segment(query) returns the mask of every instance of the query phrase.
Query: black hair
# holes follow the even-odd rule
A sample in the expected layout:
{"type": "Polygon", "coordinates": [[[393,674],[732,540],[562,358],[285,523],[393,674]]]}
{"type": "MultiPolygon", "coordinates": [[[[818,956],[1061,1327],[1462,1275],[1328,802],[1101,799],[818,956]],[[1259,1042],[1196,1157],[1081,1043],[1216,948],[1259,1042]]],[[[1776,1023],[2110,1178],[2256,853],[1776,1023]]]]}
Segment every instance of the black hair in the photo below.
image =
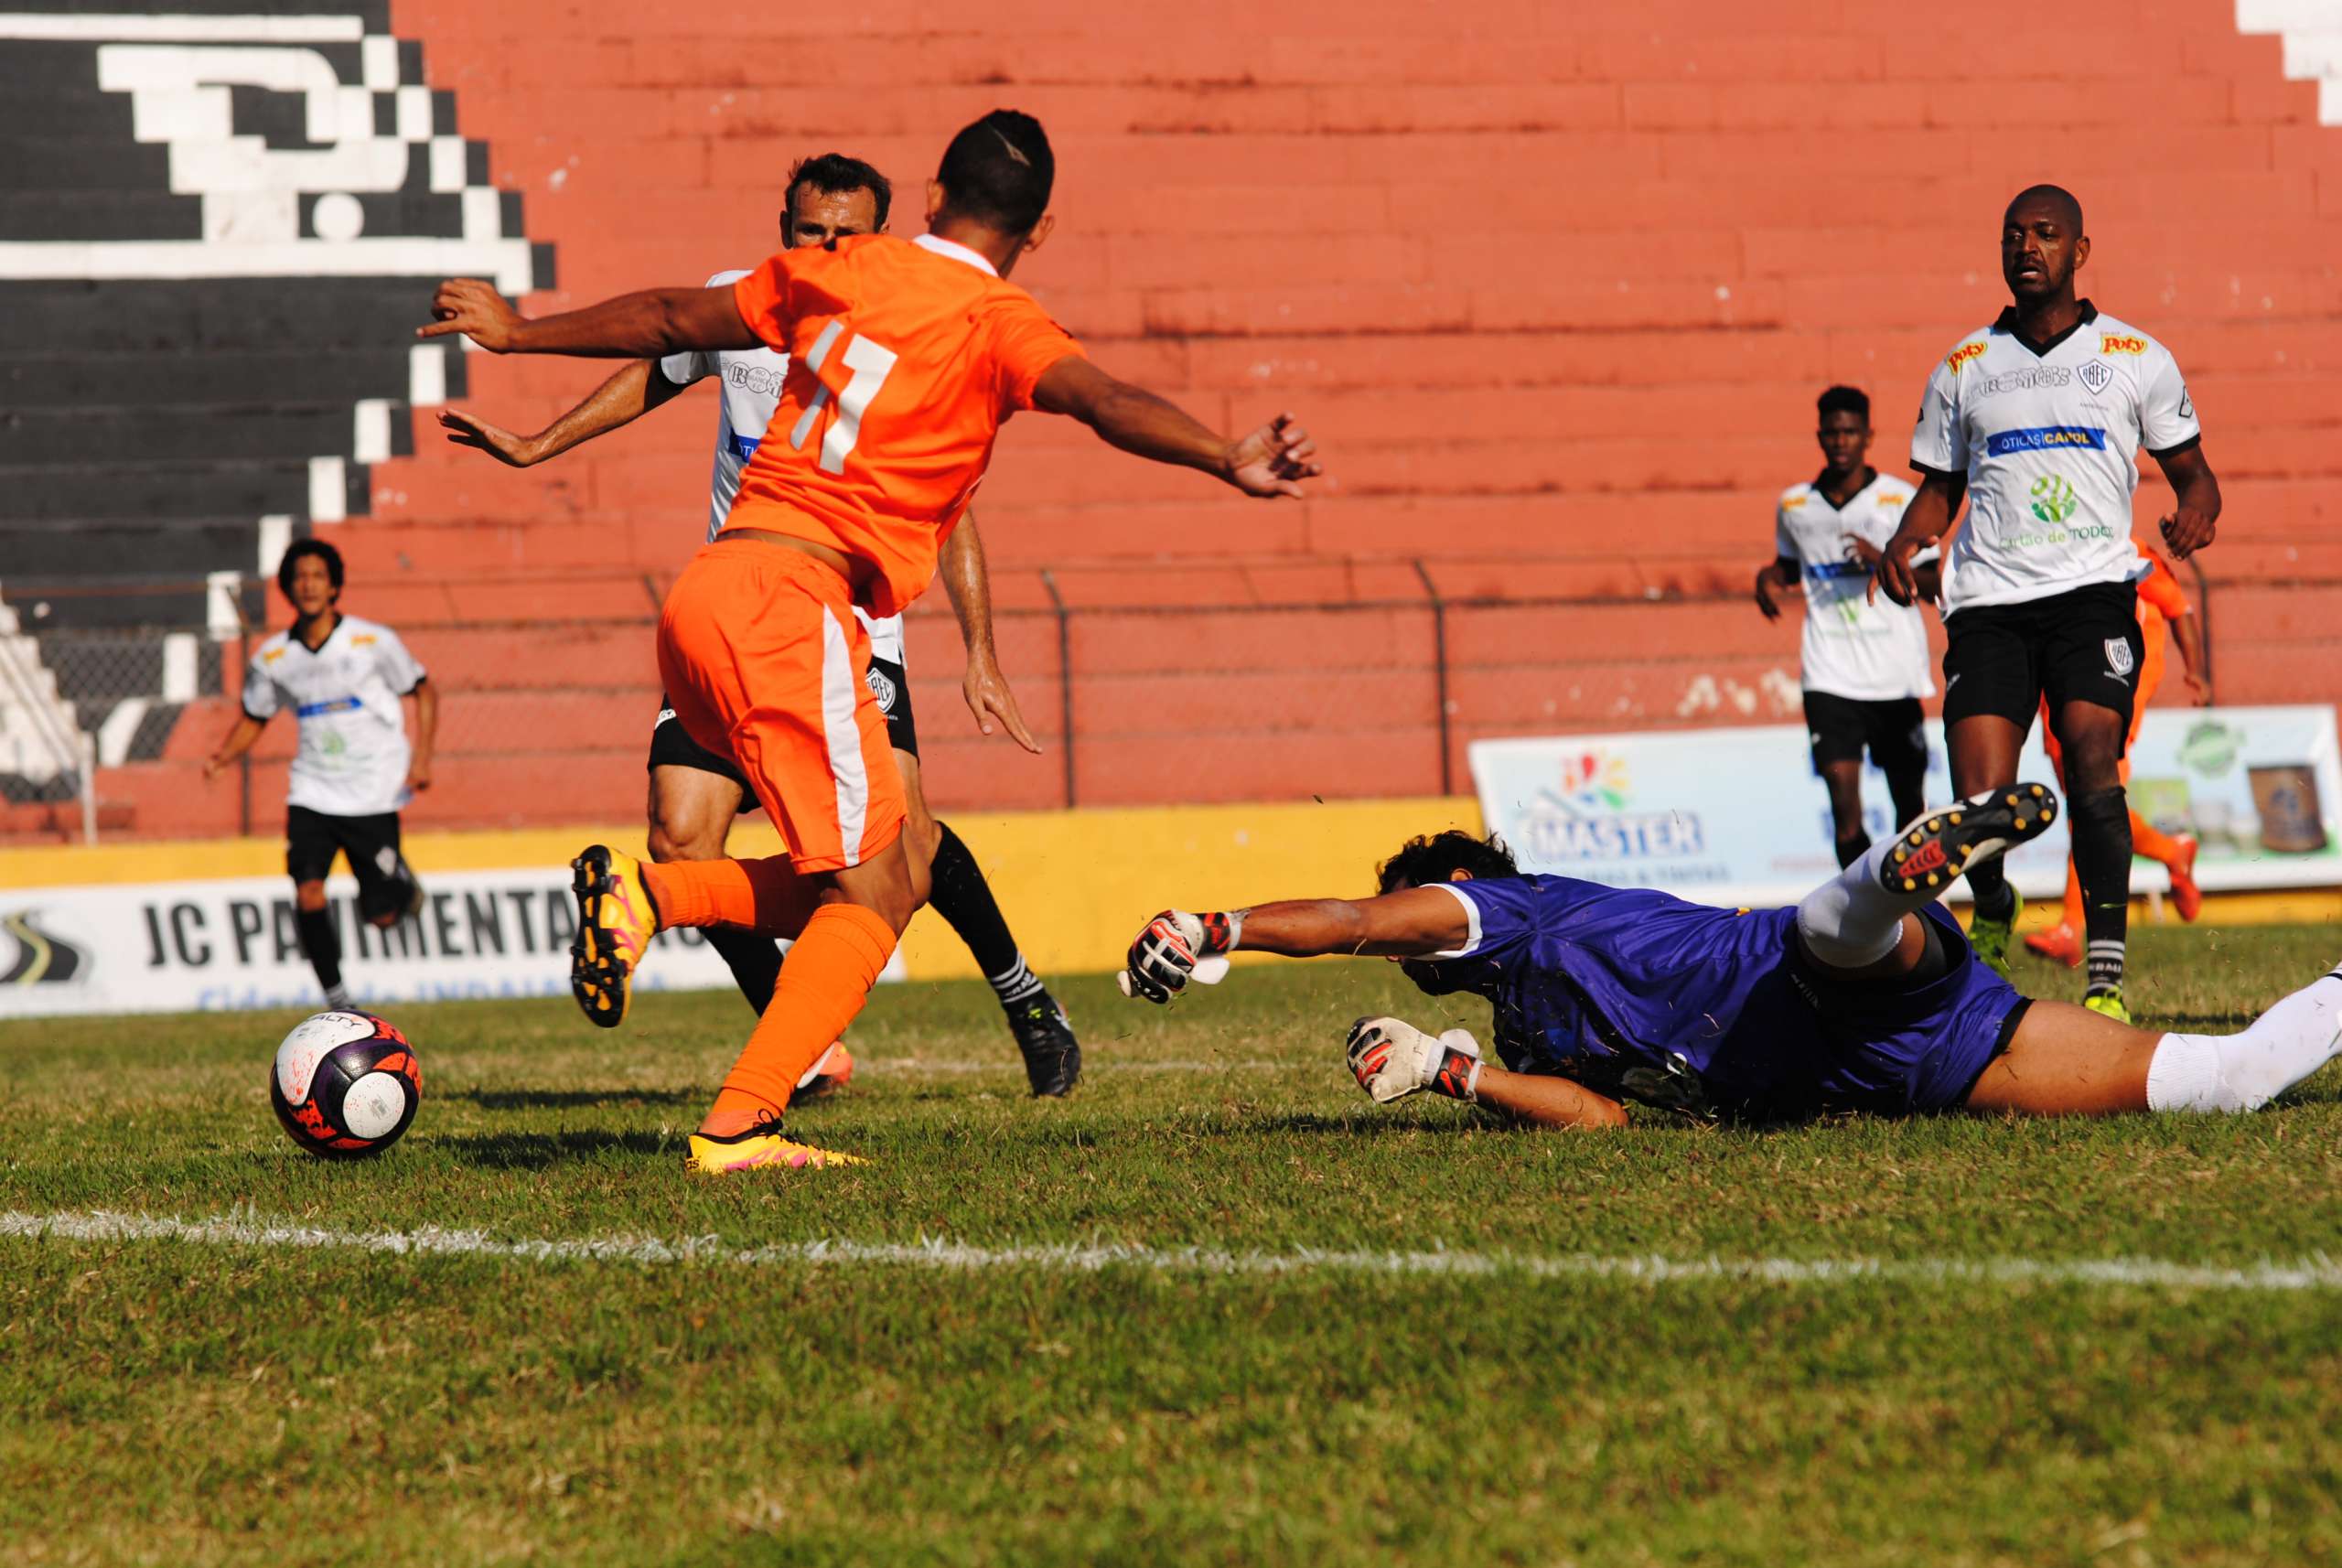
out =
{"type": "Polygon", "coordinates": [[[1378,890],[1386,894],[1403,888],[1450,881],[1457,869],[1467,872],[1475,880],[1521,876],[1511,850],[1493,832],[1485,839],[1456,830],[1447,830],[1436,834],[1413,838],[1378,867],[1378,890]]]}
{"type": "Polygon", "coordinates": [[[1004,234],[1024,235],[1036,226],[1047,209],[1054,182],[1054,157],[1040,122],[1016,110],[995,110],[961,130],[948,145],[936,177],[945,189],[945,212],[976,220],[1004,234]]]}
{"type": "Polygon", "coordinates": [[[345,585],[345,567],[339,551],[328,542],[315,538],[306,538],[293,542],[284,553],[276,572],[276,580],[282,593],[290,600],[295,570],[299,560],[309,557],[320,558],[325,564],[331,585],[338,596],[345,585]]]}
{"type": "Polygon", "coordinates": [[[1870,401],[1865,393],[1858,388],[1841,384],[1830,387],[1821,393],[1817,401],[1819,415],[1825,419],[1833,413],[1851,413],[1856,415],[1866,428],[1869,424],[1871,413],[1870,401]]]}
{"type": "Polygon", "coordinates": [[[783,222],[792,221],[798,192],[806,187],[826,195],[843,195],[866,188],[874,198],[876,228],[884,230],[891,207],[891,184],[877,169],[866,162],[837,153],[829,153],[799,161],[790,167],[784,197],[783,222]]]}
{"type": "Polygon", "coordinates": [[[2027,187],[2012,199],[2004,211],[2004,218],[2021,205],[2036,199],[2049,202],[2057,207],[2068,224],[2073,234],[2078,237],[2085,232],[2082,208],[2077,198],[2062,187],[2044,183],[2027,187]]]}

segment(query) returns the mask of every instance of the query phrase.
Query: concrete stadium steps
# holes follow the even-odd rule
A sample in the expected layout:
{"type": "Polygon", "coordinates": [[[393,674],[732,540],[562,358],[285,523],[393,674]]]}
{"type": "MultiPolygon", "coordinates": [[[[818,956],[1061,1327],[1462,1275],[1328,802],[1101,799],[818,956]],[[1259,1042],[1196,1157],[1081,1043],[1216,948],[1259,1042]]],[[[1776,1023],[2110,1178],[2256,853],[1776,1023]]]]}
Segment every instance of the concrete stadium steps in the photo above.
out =
{"type": "MultiPolygon", "coordinates": [[[[1319,435],[1330,473],[1305,504],[1261,506],[1105,452],[1084,433],[1036,417],[1012,424],[978,510],[998,581],[1004,658],[1053,755],[1031,760],[966,734],[956,637],[939,602],[912,618],[912,669],[939,803],[1043,805],[1062,799],[1056,596],[1069,607],[1078,798],[1140,800],[1187,789],[1358,793],[1360,754],[1389,759],[1383,790],[1441,783],[1423,572],[1448,605],[1450,777],[1475,735],[1744,722],[1789,713],[1797,636],[1746,604],[1779,489],[1813,471],[1812,395],[1839,380],[1872,392],[1881,467],[1899,472],[1921,381],[1953,343],[2000,308],[1994,220],[2014,188],[2047,177],[2079,190],[2095,242],[2087,292],[2172,345],[2187,372],[2229,502],[2220,542],[2206,557],[2222,698],[2327,697],[2342,639],[2334,526],[2342,517],[2342,129],[2319,124],[2319,83],[2287,80],[2282,39],[2241,33],[2219,0],[2081,0],[2049,14],[2004,0],[1936,17],[1841,0],[1649,0],[1629,16],[1501,0],[1436,16],[1382,0],[1078,15],[1058,0],[1004,0],[977,21],[899,4],[791,16],[717,0],[653,35],[595,6],[403,0],[366,15],[406,40],[401,73],[459,104],[467,174],[524,201],[530,239],[562,253],[527,305],[544,311],[752,262],[769,248],[786,166],[830,147],[869,157],[896,179],[903,233],[948,130],[998,102],[1039,113],[1059,153],[1058,231],[1016,274],[1108,366],[1233,427],[1290,407],[1319,435]]],[[[66,285],[1,285],[0,404],[39,411],[0,438],[0,458],[104,446],[120,405],[281,403],[295,427],[339,384],[319,364],[346,360],[392,404],[412,455],[342,467],[332,536],[352,562],[352,607],[407,628],[467,727],[425,811],[552,817],[575,788],[638,791],[651,616],[700,536],[713,411],[708,392],[529,473],[446,446],[401,360],[426,288],[360,280],[92,295],[66,285]],[[133,356],[200,351],[203,397],[108,394],[133,356]]],[[[24,462],[0,473],[0,549],[36,520],[98,516],[123,553],[193,562],[232,548],[218,520],[291,513],[335,476],[229,449],[203,474],[156,451],[154,474],[109,474],[104,505],[88,500],[95,458],[24,462]]],[[[0,107],[0,192],[58,221],[177,222],[146,150],[93,163],[80,143],[124,136],[124,97],[58,88],[0,107]]],[[[429,377],[488,419],[532,431],[586,393],[607,365],[446,355],[429,377]]],[[[238,97],[238,126],[283,138],[288,105],[238,97]]],[[[2170,498],[2150,471],[2133,513],[2143,536],[2170,498]]],[[[251,11],[252,0],[193,0],[173,11],[251,11]]]]}

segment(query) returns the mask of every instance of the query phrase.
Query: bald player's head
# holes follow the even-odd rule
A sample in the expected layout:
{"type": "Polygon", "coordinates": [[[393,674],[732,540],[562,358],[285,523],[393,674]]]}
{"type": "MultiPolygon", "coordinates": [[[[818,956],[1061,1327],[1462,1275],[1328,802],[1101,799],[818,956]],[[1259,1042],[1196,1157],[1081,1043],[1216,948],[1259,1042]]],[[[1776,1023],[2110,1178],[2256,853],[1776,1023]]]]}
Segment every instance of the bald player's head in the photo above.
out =
{"type": "Polygon", "coordinates": [[[2057,185],[2036,184],[2018,192],[2004,210],[2002,241],[2004,278],[2018,304],[2049,300],[2072,294],[2075,273],[2090,253],[2080,203],[2070,192],[2057,185]]]}

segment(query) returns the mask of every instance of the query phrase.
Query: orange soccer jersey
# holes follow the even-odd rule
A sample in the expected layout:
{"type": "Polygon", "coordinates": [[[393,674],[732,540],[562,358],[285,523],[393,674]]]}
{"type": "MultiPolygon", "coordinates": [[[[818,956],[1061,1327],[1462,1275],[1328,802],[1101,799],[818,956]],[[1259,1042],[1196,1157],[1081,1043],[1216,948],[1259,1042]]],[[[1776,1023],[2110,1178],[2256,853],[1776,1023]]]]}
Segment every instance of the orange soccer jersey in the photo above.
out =
{"type": "Polygon", "coordinates": [[[768,345],[790,357],[777,413],[745,471],[725,529],[754,528],[815,541],[870,564],[865,607],[880,617],[900,612],[932,579],[939,550],[983,478],[1000,425],[1012,413],[1031,407],[1034,385],[1049,368],[1080,348],[1024,290],[1001,279],[977,252],[928,235],[912,242],[876,234],[777,254],[733,285],[742,317],[768,345]]]}

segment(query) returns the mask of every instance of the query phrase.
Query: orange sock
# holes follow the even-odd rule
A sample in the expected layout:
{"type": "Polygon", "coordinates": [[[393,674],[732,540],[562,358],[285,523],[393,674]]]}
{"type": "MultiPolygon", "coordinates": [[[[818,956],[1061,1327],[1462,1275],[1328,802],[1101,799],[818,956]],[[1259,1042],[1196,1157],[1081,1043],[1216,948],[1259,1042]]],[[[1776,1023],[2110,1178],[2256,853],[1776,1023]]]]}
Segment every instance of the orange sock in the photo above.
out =
{"type": "Polygon", "coordinates": [[[2084,931],[2086,922],[2085,912],[2077,867],[2069,855],[2064,899],[2063,920],[2069,929],[2078,933],[2084,931]]]}
{"type": "Polygon", "coordinates": [[[785,1109],[800,1079],[821,1053],[829,1047],[865,1005],[870,989],[896,947],[897,935],[882,917],[858,906],[833,903],[816,908],[786,958],[772,999],[723,1085],[702,1130],[727,1135],[785,1109]]]}
{"type": "Polygon", "coordinates": [[[795,937],[816,906],[816,891],[807,878],[798,875],[786,854],[762,859],[643,863],[640,872],[658,907],[661,928],[724,925],[781,937],[795,937]]]}
{"type": "Polygon", "coordinates": [[[2179,846],[2174,839],[2155,828],[2134,810],[2130,814],[2134,851],[2170,868],[2180,859],[2179,846]]]}

